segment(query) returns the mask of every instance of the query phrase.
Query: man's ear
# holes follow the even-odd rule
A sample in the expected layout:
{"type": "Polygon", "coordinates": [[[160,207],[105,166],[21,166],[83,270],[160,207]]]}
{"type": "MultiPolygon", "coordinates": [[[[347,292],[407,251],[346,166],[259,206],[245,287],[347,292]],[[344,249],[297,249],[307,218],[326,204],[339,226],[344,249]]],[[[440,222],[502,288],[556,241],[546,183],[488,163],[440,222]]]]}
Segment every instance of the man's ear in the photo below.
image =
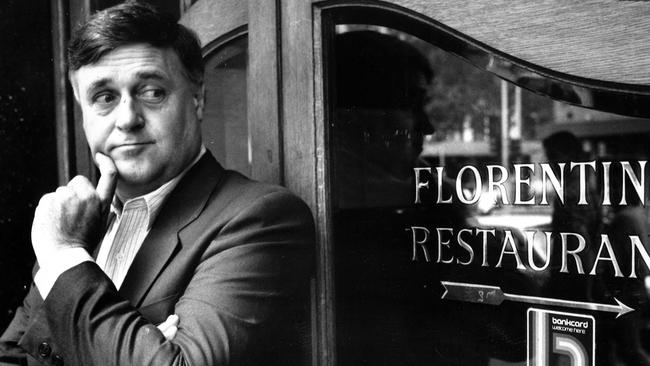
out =
{"type": "Polygon", "coordinates": [[[197,88],[195,93],[193,97],[194,101],[194,105],[196,110],[197,117],[199,121],[202,121],[203,117],[203,113],[205,100],[205,88],[203,83],[201,83],[197,88]]]}
{"type": "Polygon", "coordinates": [[[75,71],[69,71],[68,74],[68,78],[71,84],[73,91],[74,96],[76,101],[79,103],[80,101],[78,89],[78,84],[75,77],[74,72],[75,71]]]}

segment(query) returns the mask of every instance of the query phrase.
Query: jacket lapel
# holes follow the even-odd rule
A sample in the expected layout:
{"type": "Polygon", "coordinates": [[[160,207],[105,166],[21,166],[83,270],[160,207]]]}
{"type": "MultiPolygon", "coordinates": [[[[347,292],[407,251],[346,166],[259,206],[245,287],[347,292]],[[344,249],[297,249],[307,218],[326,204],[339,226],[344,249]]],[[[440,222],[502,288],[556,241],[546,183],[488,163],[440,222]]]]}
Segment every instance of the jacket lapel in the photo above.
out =
{"type": "Polygon", "coordinates": [[[181,229],[196,219],[203,209],[210,195],[223,176],[223,169],[208,151],[185,176],[167,199],[153,225],[131,265],[119,292],[123,296],[134,306],[140,306],[143,299],[155,280],[180,247],[178,234],[181,229]]]}

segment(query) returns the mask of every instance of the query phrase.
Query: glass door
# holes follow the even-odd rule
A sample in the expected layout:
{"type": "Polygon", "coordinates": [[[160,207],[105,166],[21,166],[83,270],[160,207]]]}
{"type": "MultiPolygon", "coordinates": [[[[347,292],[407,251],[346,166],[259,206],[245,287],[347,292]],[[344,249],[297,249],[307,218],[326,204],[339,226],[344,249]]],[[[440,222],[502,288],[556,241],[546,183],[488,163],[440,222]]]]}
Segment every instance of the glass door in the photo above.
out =
{"type": "Polygon", "coordinates": [[[389,11],[340,9],[325,12],[324,49],[327,165],[328,169],[337,360],[337,365],[578,365],[649,364],[648,340],[650,279],[646,169],[650,128],[647,95],[550,77],[544,70],[463,39],[441,26],[427,26],[389,11]]]}

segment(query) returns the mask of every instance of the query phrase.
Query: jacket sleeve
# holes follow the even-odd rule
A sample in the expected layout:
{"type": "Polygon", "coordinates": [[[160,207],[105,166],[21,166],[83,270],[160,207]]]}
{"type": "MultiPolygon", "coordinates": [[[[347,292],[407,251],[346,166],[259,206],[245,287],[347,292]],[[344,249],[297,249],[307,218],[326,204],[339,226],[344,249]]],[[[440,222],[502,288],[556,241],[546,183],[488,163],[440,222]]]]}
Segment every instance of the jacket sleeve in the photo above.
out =
{"type": "Polygon", "coordinates": [[[20,344],[27,352],[38,358],[38,346],[47,340],[51,348],[51,355],[43,360],[47,365],[64,360],[66,365],[237,365],[246,363],[266,333],[298,288],[308,286],[312,257],[314,231],[311,213],[302,201],[284,190],[267,194],[239,212],[224,225],[214,232],[210,243],[200,259],[188,286],[176,304],[175,312],[180,318],[179,330],[173,341],[167,341],[155,325],[147,322],[116,290],[112,283],[95,263],[86,262],[76,266],[61,275],[40,308],[34,312],[20,344]]]}
{"type": "Polygon", "coordinates": [[[23,335],[29,323],[31,310],[39,307],[43,301],[36,287],[32,284],[29,292],[25,298],[22,305],[17,309],[13,319],[5,331],[0,338],[0,366],[5,365],[21,365],[26,364],[26,352],[17,344],[23,335]]]}

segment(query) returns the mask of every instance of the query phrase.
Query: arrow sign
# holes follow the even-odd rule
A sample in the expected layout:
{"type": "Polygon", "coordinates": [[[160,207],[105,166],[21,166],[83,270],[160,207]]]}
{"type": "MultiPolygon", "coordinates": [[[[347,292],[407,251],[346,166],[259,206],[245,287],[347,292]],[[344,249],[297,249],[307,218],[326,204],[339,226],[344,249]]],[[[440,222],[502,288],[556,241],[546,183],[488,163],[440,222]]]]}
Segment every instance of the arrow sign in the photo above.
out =
{"type": "Polygon", "coordinates": [[[506,300],[533,304],[557,306],[590,310],[595,311],[601,311],[617,313],[617,318],[634,310],[621,302],[615,298],[617,305],[613,305],[565,300],[549,298],[519,295],[504,293],[500,287],[476,284],[442,281],[441,282],[446,291],[442,294],[441,299],[453,300],[494,305],[499,305],[506,300]]]}

